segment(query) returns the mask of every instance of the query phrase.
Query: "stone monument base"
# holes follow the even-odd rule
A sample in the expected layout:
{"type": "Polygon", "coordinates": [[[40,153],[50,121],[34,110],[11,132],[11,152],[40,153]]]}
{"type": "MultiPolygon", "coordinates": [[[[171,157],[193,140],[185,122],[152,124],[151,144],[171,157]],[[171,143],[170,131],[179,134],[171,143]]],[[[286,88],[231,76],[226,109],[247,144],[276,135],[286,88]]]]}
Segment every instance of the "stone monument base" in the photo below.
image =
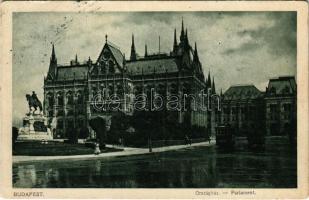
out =
{"type": "Polygon", "coordinates": [[[23,127],[20,128],[19,131],[17,140],[21,141],[24,140],[28,140],[26,141],[33,140],[40,140],[38,141],[47,140],[53,140],[53,138],[52,134],[50,130],[47,126],[47,119],[41,114],[35,114],[29,113],[31,114],[26,114],[26,115],[23,119],[23,127]]]}

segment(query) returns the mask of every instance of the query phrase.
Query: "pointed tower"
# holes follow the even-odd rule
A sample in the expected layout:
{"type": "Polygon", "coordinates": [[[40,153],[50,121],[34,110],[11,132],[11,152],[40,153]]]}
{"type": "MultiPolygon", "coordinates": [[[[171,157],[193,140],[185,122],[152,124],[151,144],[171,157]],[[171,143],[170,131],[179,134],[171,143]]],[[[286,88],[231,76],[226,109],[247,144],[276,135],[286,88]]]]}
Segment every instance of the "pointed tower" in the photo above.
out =
{"type": "Polygon", "coordinates": [[[75,65],[78,65],[78,58],[76,53],[75,58],[75,65]]]}
{"type": "Polygon", "coordinates": [[[147,44],[145,44],[145,56],[143,57],[147,57],[148,55],[147,48],[147,44]]]}
{"type": "Polygon", "coordinates": [[[56,65],[57,63],[57,58],[56,58],[54,44],[52,44],[52,53],[50,61],[52,63],[53,61],[56,65]]]}
{"type": "Polygon", "coordinates": [[[136,61],[137,57],[135,47],[134,40],[134,36],[132,33],[132,40],[131,51],[130,60],[134,61],[135,59],[136,61]]]}
{"type": "Polygon", "coordinates": [[[199,61],[198,53],[197,48],[196,41],[195,43],[195,47],[194,51],[193,60],[194,63],[198,63],[199,61]]]}
{"type": "Polygon", "coordinates": [[[207,81],[207,87],[210,88],[211,88],[211,79],[210,72],[209,70],[207,81]]]}
{"type": "Polygon", "coordinates": [[[174,30],[174,38],[173,51],[175,54],[177,51],[177,38],[176,34],[177,36],[176,31],[176,27],[174,30]]]}
{"type": "Polygon", "coordinates": [[[89,55],[87,63],[88,67],[88,69],[90,69],[92,65],[92,61],[89,55]]]}
{"type": "Polygon", "coordinates": [[[215,85],[214,78],[213,76],[212,87],[212,93],[215,94],[216,92],[215,85]]]}
{"type": "Polygon", "coordinates": [[[128,72],[126,62],[126,58],[125,53],[123,53],[122,58],[122,63],[123,67],[121,71],[124,77],[124,74],[128,72]]]}
{"type": "Polygon", "coordinates": [[[186,39],[185,38],[184,26],[183,17],[182,19],[182,25],[180,38],[180,42],[182,42],[186,39]]]}
{"type": "Polygon", "coordinates": [[[189,45],[188,32],[186,28],[185,35],[185,46],[188,47],[189,47],[189,45]]]}
{"type": "Polygon", "coordinates": [[[55,78],[57,70],[57,60],[55,52],[54,44],[52,44],[52,52],[50,60],[49,71],[48,69],[48,74],[47,78],[51,78],[51,79],[55,78]]]}

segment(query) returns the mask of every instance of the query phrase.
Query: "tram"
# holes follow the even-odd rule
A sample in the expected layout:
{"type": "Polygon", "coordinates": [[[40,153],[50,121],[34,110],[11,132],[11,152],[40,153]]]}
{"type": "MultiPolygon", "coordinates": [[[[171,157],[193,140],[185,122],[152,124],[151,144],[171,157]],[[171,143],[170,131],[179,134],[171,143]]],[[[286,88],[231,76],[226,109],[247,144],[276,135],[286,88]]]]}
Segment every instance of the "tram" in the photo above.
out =
{"type": "Polygon", "coordinates": [[[235,136],[233,128],[229,125],[227,124],[225,125],[220,125],[216,127],[216,145],[221,148],[230,148],[234,147],[235,141],[235,136]]]}

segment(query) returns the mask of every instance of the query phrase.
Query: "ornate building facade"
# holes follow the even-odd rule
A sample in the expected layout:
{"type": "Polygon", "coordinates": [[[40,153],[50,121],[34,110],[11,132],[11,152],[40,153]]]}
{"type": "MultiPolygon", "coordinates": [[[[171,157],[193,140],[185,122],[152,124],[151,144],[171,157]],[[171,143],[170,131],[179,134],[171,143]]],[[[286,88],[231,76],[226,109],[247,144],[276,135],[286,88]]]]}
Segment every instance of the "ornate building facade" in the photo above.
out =
{"type": "Polygon", "coordinates": [[[54,46],[53,44],[49,70],[47,76],[44,80],[44,111],[48,118],[50,124],[55,125],[54,132],[54,137],[65,138],[69,129],[73,129],[79,131],[83,129],[90,129],[88,121],[98,116],[104,118],[110,123],[112,116],[122,112],[126,115],[132,115],[135,111],[136,107],[142,105],[149,110],[153,103],[149,101],[149,96],[161,96],[156,100],[162,100],[163,108],[167,108],[166,102],[174,102],[176,97],[180,102],[173,111],[167,111],[175,117],[175,123],[181,123],[187,120],[193,125],[202,127],[206,127],[209,131],[214,130],[215,122],[213,112],[201,108],[206,105],[206,99],[200,96],[201,91],[214,95],[215,93],[215,84],[210,75],[205,79],[201,62],[200,63],[196,42],[194,48],[189,43],[187,30],[185,30],[182,22],[180,41],[178,42],[175,28],[173,47],[171,53],[164,53],[148,54],[146,44],[145,49],[144,56],[139,56],[135,47],[133,34],[130,59],[126,59],[121,50],[107,40],[106,35],[106,41],[98,58],[94,62],[89,58],[87,62],[80,63],[77,57],[71,61],[70,65],[58,65],[54,46]],[[136,97],[146,94],[148,100],[144,101],[140,101],[136,97]],[[187,99],[183,98],[186,93],[189,97],[187,99]]]}
{"type": "Polygon", "coordinates": [[[295,138],[297,125],[296,121],[297,115],[297,89],[295,77],[291,76],[287,76],[285,77],[281,77],[270,79],[266,88],[266,91],[260,91],[253,85],[231,86],[222,96],[222,101],[221,124],[229,124],[235,130],[237,135],[241,135],[245,136],[249,134],[254,134],[261,130],[266,135],[287,135],[295,138]]]}
{"type": "Polygon", "coordinates": [[[254,85],[238,85],[236,86],[231,86],[224,94],[222,98],[222,111],[221,120],[223,124],[228,124],[234,129],[236,134],[246,136],[252,132],[259,130],[264,130],[265,116],[264,96],[263,92],[259,91],[254,85]]]}
{"type": "Polygon", "coordinates": [[[265,99],[266,115],[266,133],[269,135],[292,135],[296,134],[297,123],[296,122],[297,112],[296,114],[297,106],[297,90],[295,78],[290,76],[285,77],[281,77],[272,79],[271,78],[266,89],[265,99]]]}

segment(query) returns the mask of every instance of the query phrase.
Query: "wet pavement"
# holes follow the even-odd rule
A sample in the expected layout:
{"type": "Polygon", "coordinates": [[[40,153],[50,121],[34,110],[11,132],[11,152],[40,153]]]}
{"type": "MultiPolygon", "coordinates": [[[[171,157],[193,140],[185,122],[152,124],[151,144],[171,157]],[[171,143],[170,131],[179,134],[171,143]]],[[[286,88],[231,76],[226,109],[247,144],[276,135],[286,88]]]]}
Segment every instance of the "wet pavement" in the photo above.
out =
{"type": "Polygon", "coordinates": [[[297,187],[296,151],[290,148],[285,144],[278,144],[274,145],[268,145],[264,151],[254,152],[245,149],[230,151],[224,151],[220,150],[215,146],[199,146],[171,151],[151,154],[127,156],[123,157],[112,157],[87,160],[58,160],[17,163],[13,164],[13,186],[19,188],[293,188],[297,187]]]}

